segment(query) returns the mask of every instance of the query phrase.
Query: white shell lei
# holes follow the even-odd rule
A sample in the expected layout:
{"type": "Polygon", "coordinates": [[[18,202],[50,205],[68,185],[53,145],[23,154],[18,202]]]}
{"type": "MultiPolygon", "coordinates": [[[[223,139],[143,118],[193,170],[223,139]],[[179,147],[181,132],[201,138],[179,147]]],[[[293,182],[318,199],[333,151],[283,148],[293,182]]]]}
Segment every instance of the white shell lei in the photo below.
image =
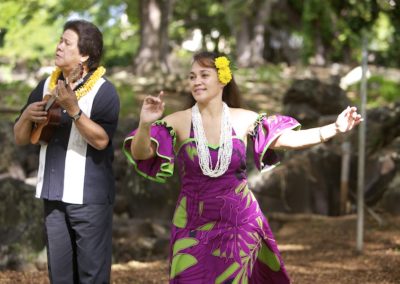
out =
{"type": "Polygon", "coordinates": [[[212,169],[212,161],[210,153],[208,146],[208,142],[204,130],[201,115],[197,103],[192,107],[192,120],[195,140],[199,159],[199,164],[202,170],[203,174],[212,177],[218,177],[224,174],[227,170],[231,161],[232,151],[232,126],[230,122],[229,109],[225,102],[223,104],[223,109],[221,119],[221,131],[219,143],[218,156],[217,162],[214,169],[212,169]]]}

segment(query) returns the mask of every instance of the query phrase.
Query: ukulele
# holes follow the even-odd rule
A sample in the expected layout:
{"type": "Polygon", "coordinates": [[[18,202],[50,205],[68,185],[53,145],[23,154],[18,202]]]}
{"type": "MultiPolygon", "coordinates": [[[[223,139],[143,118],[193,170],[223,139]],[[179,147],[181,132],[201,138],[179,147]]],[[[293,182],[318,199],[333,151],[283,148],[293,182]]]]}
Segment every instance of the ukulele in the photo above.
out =
{"type": "MultiPolygon", "coordinates": [[[[54,130],[60,125],[61,117],[61,107],[56,101],[58,91],[57,87],[48,94],[43,97],[43,101],[47,102],[43,110],[47,112],[46,118],[45,122],[35,123],[32,130],[30,140],[32,144],[46,144],[49,142],[53,135],[54,130]]],[[[70,72],[70,75],[66,78],[65,83],[66,87],[70,82],[74,83],[81,79],[83,74],[83,69],[81,64],[70,72]]]]}

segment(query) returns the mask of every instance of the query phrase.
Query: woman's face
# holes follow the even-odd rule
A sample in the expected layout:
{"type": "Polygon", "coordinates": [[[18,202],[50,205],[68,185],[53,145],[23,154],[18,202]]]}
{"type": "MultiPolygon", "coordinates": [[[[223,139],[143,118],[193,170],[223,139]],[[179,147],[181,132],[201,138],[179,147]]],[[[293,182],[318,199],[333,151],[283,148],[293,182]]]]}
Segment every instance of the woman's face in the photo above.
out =
{"type": "Polygon", "coordinates": [[[218,96],[222,97],[222,92],[225,85],[220,82],[218,78],[217,70],[214,68],[205,67],[201,66],[198,62],[194,62],[192,66],[189,78],[190,87],[193,98],[198,102],[207,101],[218,96]]]}
{"type": "Polygon", "coordinates": [[[62,69],[64,71],[70,71],[77,66],[80,62],[84,62],[87,56],[82,56],[79,51],[78,45],[79,37],[75,31],[67,29],[62,35],[58,44],[57,44],[55,60],[55,65],[62,69]]]}

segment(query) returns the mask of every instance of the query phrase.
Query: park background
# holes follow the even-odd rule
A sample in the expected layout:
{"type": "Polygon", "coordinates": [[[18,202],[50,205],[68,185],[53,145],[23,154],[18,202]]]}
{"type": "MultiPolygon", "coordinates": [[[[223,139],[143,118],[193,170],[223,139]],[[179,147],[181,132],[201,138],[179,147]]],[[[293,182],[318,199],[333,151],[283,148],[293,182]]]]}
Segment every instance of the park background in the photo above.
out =
{"type": "Polygon", "coordinates": [[[121,146],[125,135],[138,124],[138,110],[145,95],[166,91],[166,114],[183,109],[190,94],[187,81],[191,57],[198,50],[218,51],[227,54],[236,67],[234,74],[242,93],[244,106],[258,112],[283,113],[296,117],[306,128],[332,122],[335,115],[348,105],[361,106],[361,65],[364,53],[368,64],[367,87],[364,199],[365,206],[364,242],[362,251],[356,250],[356,204],[359,149],[359,129],[308,150],[281,153],[283,163],[271,172],[260,174],[255,171],[249,152],[249,183],[274,231],[289,273],[295,283],[400,283],[400,176],[398,171],[400,148],[400,3],[396,0],[344,0],[340,1],[296,0],[200,0],[194,1],[172,0],[82,0],[3,0],[0,4],[0,192],[0,283],[48,283],[43,235],[42,202],[33,198],[38,156],[38,146],[18,147],[14,145],[12,129],[14,121],[32,89],[53,70],[54,54],[64,23],[70,19],[85,19],[97,24],[103,33],[105,51],[102,63],[107,69],[106,75],[115,85],[120,95],[121,107],[119,127],[114,141],[117,193],[114,214],[112,283],[166,283],[168,278],[167,260],[170,222],[179,188],[176,174],[167,184],[156,184],[145,180],[133,172],[122,153],[121,146]],[[348,169],[347,176],[342,173],[344,163],[348,169]]]}

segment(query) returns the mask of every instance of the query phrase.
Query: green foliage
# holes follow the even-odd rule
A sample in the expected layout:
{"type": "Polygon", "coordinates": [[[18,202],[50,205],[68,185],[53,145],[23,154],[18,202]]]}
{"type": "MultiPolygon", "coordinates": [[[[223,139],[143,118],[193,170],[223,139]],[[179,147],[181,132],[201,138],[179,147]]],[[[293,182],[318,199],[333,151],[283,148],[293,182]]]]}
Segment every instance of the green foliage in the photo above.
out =
{"type": "Polygon", "coordinates": [[[12,109],[19,108],[23,105],[24,105],[28,96],[32,90],[32,87],[31,87],[26,84],[22,82],[18,82],[14,81],[15,82],[7,83],[0,83],[0,105],[3,107],[10,108],[12,109]]]}
{"type": "MultiPolygon", "coordinates": [[[[0,62],[14,67],[23,65],[33,69],[53,63],[54,51],[64,23],[70,18],[83,18],[92,21],[99,26],[104,35],[105,53],[103,58],[105,66],[128,65],[132,63],[140,42],[140,0],[88,0],[84,1],[66,0],[2,0],[0,4],[0,62]]],[[[393,66],[400,65],[400,27],[400,12],[399,3],[392,7],[387,0],[372,0],[358,1],[354,0],[332,1],[306,0],[289,0],[285,1],[273,1],[271,20],[267,25],[265,37],[266,54],[270,48],[268,39],[274,30],[275,34],[286,34],[286,40],[293,34],[300,42],[304,63],[317,53],[322,53],[327,62],[343,62],[351,64],[360,61],[361,47],[361,36],[364,30],[370,34],[370,48],[374,53],[378,64],[393,66]]],[[[244,18],[251,19],[261,0],[230,0],[226,1],[200,0],[196,1],[173,1],[172,17],[169,22],[170,48],[174,51],[181,49],[182,42],[188,39],[195,28],[201,30],[203,36],[202,49],[206,48],[206,42],[213,43],[211,49],[235,54],[235,37],[232,27],[241,27],[244,18]]],[[[285,58],[272,54],[278,63],[285,58]]]]}
{"type": "Polygon", "coordinates": [[[369,50],[374,54],[376,58],[377,64],[382,64],[392,66],[396,66],[396,60],[392,61],[392,47],[395,41],[400,39],[396,34],[396,30],[392,24],[390,18],[388,14],[381,12],[372,28],[372,33],[369,45],[369,50]]]}
{"type": "Polygon", "coordinates": [[[4,121],[14,121],[18,115],[20,110],[25,104],[28,96],[33,88],[22,82],[14,82],[9,83],[0,83],[0,104],[2,108],[6,109],[15,110],[15,112],[5,113],[0,113],[0,119],[4,121]]]}
{"type": "Polygon", "coordinates": [[[259,82],[267,82],[269,83],[281,81],[282,79],[281,75],[282,69],[279,65],[275,65],[269,64],[268,65],[264,65],[254,68],[243,68],[239,69],[234,73],[236,73],[238,77],[242,77],[251,78],[252,81],[259,82]]]}
{"type": "Polygon", "coordinates": [[[4,31],[4,43],[0,50],[0,57],[7,58],[7,62],[13,66],[20,63],[26,63],[30,67],[35,68],[50,61],[54,54],[55,46],[58,41],[61,23],[60,20],[56,20],[51,23],[48,20],[48,10],[56,4],[56,1],[6,1],[0,3],[0,29],[4,31]]]}
{"type": "Polygon", "coordinates": [[[227,21],[227,13],[222,4],[218,2],[209,0],[199,0],[197,1],[177,1],[174,7],[173,16],[178,22],[176,23],[171,22],[170,32],[171,38],[179,44],[190,36],[191,32],[195,29],[200,29],[203,36],[203,49],[205,49],[204,40],[206,38],[213,42],[215,46],[215,51],[218,51],[218,43],[221,38],[227,39],[231,36],[229,27],[227,21]]]}
{"type": "MultiPolygon", "coordinates": [[[[374,75],[369,78],[367,84],[368,84],[367,93],[367,104],[368,108],[372,108],[377,107],[388,104],[392,102],[398,101],[400,98],[400,83],[386,78],[380,75],[374,75]]],[[[358,94],[360,91],[360,84],[350,86],[349,91],[358,94]]],[[[358,96],[353,99],[354,103],[359,104],[360,102],[360,97],[358,96]]]]}
{"type": "Polygon", "coordinates": [[[139,46],[139,41],[138,34],[133,27],[119,23],[112,26],[106,27],[103,29],[104,37],[104,44],[105,48],[104,53],[104,64],[107,66],[128,66],[132,64],[133,60],[133,51],[137,50],[139,46]]]}
{"type": "Polygon", "coordinates": [[[57,42],[62,32],[63,24],[70,19],[82,18],[94,22],[103,32],[105,54],[103,63],[109,66],[131,64],[133,55],[139,44],[138,32],[138,25],[132,25],[130,21],[137,23],[138,14],[129,19],[126,15],[128,5],[135,7],[137,1],[120,1],[102,0],[98,1],[92,0],[82,1],[64,0],[60,1],[54,0],[43,0],[9,1],[0,2],[0,59],[13,67],[22,64],[33,70],[45,65],[52,65],[57,42]]]}
{"type": "Polygon", "coordinates": [[[386,65],[392,67],[400,67],[400,49],[398,48],[400,45],[400,4],[397,0],[397,6],[394,8],[386,9],[385,12],[388,16],[390,20],[391,27],[393,27],[394,31],[391,36],[391,40],[389,45],[389,49],[387,51],[377,54],[378,58],[378,63],[382,65],[386,65]]]}
{"type": "Polygon", "coordinates": [[[87,19],[91,21],[99,27],[103,34],[104,48],[103,64],[107,66],[126,66],[132,64],[133,56],[139,45],[138,28],[138,24],[137,1],[107,0],[91,0],[82,2],[78,2],[70,0],[63,0],[64,5],[60,5],[55,14],[61,14],[66,16],[70,16],[75,13],[75,17],[87,19]]]}
{"type": "Polygon", "coordinates": [[[400,83],[389,80],[382,76],[372,76],[368,81],[368,100],[375,105],[381,105],[389,102],[393,102],[400,99],[400,83]]]}
{"type": "Polygon", "coordinates": [[[388,35],[384,33],[382,27],[390,28],[393,24],[387,20],[389,12],[381,7],[377,0],[359,1],[352,0],[338,1],[329,1],[321,2],[317,0],[305,0],[302,15],[304,42],[303,55],[306,60],[322,48],[328,61],[336,61],[359,62],[360,58],[362,35],[363,31],[367,32],[371,35],[371,39],[376,39],[376,45],[378,41],[375,36],[379,34],[382,41],[378,44],[383,45],[390,44],[388,35]]]}
{"type": "Polygon", "coordinates": [[[126,117],[130,115],[134,116],[138,116],[139,114],[134,112],[138,109],[135,98],[136,96],[131,84],[121,82],[117,80],[113,80],[113,84],[114,84],[119,95],[120,101],[120,116],[122,117],[126,117]]]}

